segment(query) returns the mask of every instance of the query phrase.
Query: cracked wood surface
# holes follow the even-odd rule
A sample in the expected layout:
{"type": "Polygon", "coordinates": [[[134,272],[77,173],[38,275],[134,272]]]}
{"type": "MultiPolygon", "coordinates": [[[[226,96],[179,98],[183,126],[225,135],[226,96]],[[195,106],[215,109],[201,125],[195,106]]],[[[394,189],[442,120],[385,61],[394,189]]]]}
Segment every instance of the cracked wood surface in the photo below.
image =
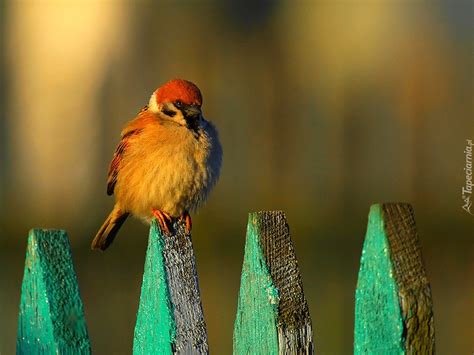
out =
{"type": "Polygon", "coordinates": [[[184,221],[175,221],[171,229],[171,235],[164,237],[158,224],[154,219],[151,226],[145,264],[140,302],[135,330],[133,354],[208,354],[207,332],[201,302],[193,248],[190,234],[186,233],[184,221]]]}
{"type": "Polygon", "coordinates": [[[285,215],[280,211],[250,213],[249,217],[244,259],[243,263],[237,313],[234,329],[234,354],[312,354],[314,350],[311,320],[307,303],[303,293],[302,282],[285,215]]]}
{"type": "Polygon", "coordinates": [[[355,354],[385,353],[390,354],[433,354],[435,349],[434,322],[430,287],[423,264],[419,239],[417,234],[413,210],[409,204],[401,203],[374,204],[370,210],[368,226],[362,253],[356,296],[354,350],[355,354]]]}

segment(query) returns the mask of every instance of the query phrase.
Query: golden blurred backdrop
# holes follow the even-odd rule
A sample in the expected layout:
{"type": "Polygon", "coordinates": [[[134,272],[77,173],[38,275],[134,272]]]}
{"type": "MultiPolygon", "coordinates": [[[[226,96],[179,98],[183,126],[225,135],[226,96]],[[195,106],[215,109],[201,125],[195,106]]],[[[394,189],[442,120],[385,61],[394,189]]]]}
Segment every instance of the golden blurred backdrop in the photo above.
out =
{"type": "Polygon", "coordinates": [[[414,205],[427,271],[432,283],[438,354],[465,354],[474,351],[474,217],[462,210],[461,189],[465,181],[464,167],[466,138],[474,138],[472,40],[473,3],[469,0],[406,0],[222,1],[40,0],[3,0],[0,4],[0,209],[0,354],[14,354],[19,300],[27,232],[32,227],[65,228],[69,232],[93,350],[97,354],[129,354],[131,349],[147,239],[147,227],[131,219],[107,253],[90,252],[89,243],[114,202],[104,193],[107,168],[122,127],[144,105],[155,88],[171,78],[180,77],[196,82],[204,93],[204,115],[218,125],[224,149],[224,164],[220,182],[205,207],[194,217],[193,235],[202,296],[212,354],[230,354],[248,211],[280,208],[287,213],[312,316],[318,354],[347,354],[352,352],[355,287],[369,204],[382,201],[407,201],[414,205]]]}

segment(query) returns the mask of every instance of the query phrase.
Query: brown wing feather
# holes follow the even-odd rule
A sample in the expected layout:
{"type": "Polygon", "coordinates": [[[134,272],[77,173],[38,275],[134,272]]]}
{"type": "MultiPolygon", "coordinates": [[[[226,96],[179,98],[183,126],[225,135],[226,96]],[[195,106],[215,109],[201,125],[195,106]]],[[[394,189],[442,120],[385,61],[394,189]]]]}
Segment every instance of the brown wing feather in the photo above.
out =
{"type": "Polygon", "coordinates": [[[116,149],[112,160],[109,167],[107,183],[107,195],[113,195],[114,191],[120,169],[120,164],[124,154],[127,148],[130,144],[133,137],[140,133],[143,129],[135,129],[128,132],[122,136],[121,140],[116,149]]]}
{"type": "Polygon", "coordinates": [[[108,171],[107,188],[107,194],[112,196],[120,170],[120,164],[127,149],[133,141],[136,136],[149,124],[155,121],[155,116],[148,111],[148,106],[144,106],[138,114],[137,118],[128,123],[122,133],[121,141],[120,142],[116,149],[108,171]]]}

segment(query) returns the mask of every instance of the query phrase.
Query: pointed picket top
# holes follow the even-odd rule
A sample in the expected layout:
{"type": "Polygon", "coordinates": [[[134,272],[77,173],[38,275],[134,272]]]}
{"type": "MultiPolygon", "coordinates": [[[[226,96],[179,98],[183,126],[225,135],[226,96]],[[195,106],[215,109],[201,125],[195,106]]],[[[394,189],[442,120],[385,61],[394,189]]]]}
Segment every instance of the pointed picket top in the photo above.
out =
{"type": "Polygon", "coordinates": [[[409,204],[399,203],[386,203],[371,206],[367,231],[363,248],[356,293],[354,348],[354,354],[409,354],[413,353],[430,354],[434,353],[434,324],[430,286],[423,265],[420,246],[416,229],[413,210],[409,204]]]}
{"type": "Polygon", "coordinates": [[[18,325],[17,348],[17,354],[90,354],[90,346],[84,314],[75,272],[73,267],[70,246],[66,232],[62,230],[54,230],[34,229],[29,232],[21,297],[18,325]]]}
{"type": "Polygon", "coordinates": [[[191,236],[185,230],[184,222],[175,221],[170,236],[164,236],[155,220],[154,220],[151,224],[140,301],[135,330],[133,350],[133,354],[168,354],[183,353],[208,354],[207,332],[201,304],[191,236]]]}
{"type": "Polygon", "coordinates": [[[303,293],[302,283],[292,242],[284,213],[280,211],[250,213],[249,217],[237,312],[234,328],[233,353],[237,355],[245,354],[313,354],[313,345],[311,321],[306,300],[303,293]]]}

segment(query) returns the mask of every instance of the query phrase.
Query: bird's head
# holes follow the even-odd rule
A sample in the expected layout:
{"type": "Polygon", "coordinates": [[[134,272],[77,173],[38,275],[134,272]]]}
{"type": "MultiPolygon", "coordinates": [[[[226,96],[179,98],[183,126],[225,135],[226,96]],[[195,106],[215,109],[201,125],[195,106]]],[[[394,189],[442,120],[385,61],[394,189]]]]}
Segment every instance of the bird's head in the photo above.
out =
{"type": "Polygon", "coordinates": [[[180,79],[173,79],[156,90],[152,95],[149,102],[148,109],[152,112],[191,129],[196,129],[199,125],[202,116],[201,112],[202,96],[198,87],[192,82],[180,79]]]}

